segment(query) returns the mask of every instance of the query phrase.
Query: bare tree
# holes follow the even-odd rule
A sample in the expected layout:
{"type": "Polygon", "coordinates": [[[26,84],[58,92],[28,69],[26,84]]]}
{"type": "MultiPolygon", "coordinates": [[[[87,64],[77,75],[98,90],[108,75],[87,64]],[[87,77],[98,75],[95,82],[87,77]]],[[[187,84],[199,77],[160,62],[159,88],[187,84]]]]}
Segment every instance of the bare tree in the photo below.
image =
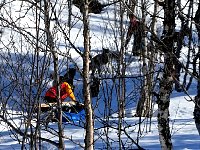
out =
{"type": "MultiPolygon", "coordinates": [[[[198,38],[198,48],[197,53],[195,57],[193,66],[196,66],[197,63],[198,65],[198,69],[199,71],[196,70],[196,67],[195,67],[193,71],[195,72],[194,74],[199,80],[200,72],[200,63],[197,62],[198,59],[199,61],[200,49],[200,2],[199,0],[198,7],[198,8],[195,14],[195,15],[194,19],[197,32],[199,40],[198,38]]],[[[200,115],[199,117],[200,108],[199,103],[200,105],[200,82],[198,79],[197,84],[197,95],[196,95],[194,100],[195,104],[194,111],[194,116],[196,127],[199,133],[200,133],[200,129],[199,126],[200,124],[199,119],[200,115]]]]}
{"type": "Polygon", "coordinates": [[[89,30],[89,21],[88,14],[89,8],[88,10],[89,2],[88,0],[87,0],[85,1],[84,2],[83,21],[84,28],[83,32],[84,42],[84,47],[83,64],[83,84],[84,100],[86,116],[86,126],[85,145],[85,149],[88,150],[93,150],[94,148],[94,122],[92,106],[90,90],[89,81],[90,76],[89,75],[89,65],[90,47],[90,42],[89,37],[90,39],[89,30]]]}
{"type": "Polygon", "coordinates": [[[172,91],[173,81],[174,66],[173,59],[174,44],[173,41],[174,41],[173,36],[175,29],[175,1],[173,0],[165,0],[164,3],[164,18],[163,27],[164,25],[163,34],[163,41],[164,45],[162,49],[164,53],[164,61],[163,76],[160,83],[160,90],[158,102],[158,125],[159,137],[162,149],[172,149],[172,145],[171,138],[169,123],[169,112],[170,96],[172,91]]]}
{"type": "Polygon", "coordinates": [[[49,0],[44,0],[44,18],[45,30],[47,41],[47,45],[49,49],[49,50],[52,54],[53,58],[54,69],[55,79],[54,79],[57,86],[56,94],[58,115],[58,130],[59,144],[58,149],[60,150],[64,150],[65,148],[63,137],[64,133],[63,134],[62,119],[62,109],[60,95],[60,86],[59,82],[58,65],[58,55],[56,51],[55,50],[55,46],[53,36],[50,30],[50,16],[49,18],[50,9],[52,9],[52,12],[54,8],[51,8],[49,0]]]}
{"type": "MultiPolygon", "coordinates": [[[[62,61],[65,61],[65,57],[69,58],[70,56],[66,53],[62,53],[58,50],[55,35],[58,31],[52,23],[55,19],[53,14],[56,13],[55,6],[49,1],[39,1],[36,3],[29,1],[21,1],[20,6],[17,11],[19,12],[17,18],[13,19],[13,12],[9,11],[14,4],[14,2],[6,3],[1,7],[1,26],[5,29],[7,35],[1,39],[0,41],[1,47],[1,53],[0,58],[2,66],[1,69],[2,75],[0,83],[1,83],[1,103],[3,107],[3,111],[0,116],[5,123],[15,132],[11,132],[21,144],[22,149],[28,148],[27,144],[29,141],[29,149],[41,149],[43,141],[49,142],[60,149],[64,149],[64,138],[66,138],[63,133],[61,105],[59,95],[59,85],[57,91],[59,122],[57,132],[56,129],[52,130],[42,128],[47,122],[46,118],[41,118],[41,112],[36,109],[43,100],[44,91],[47,89],[49,71],[53,71],[49,68],[54,65],[53,69],[56,73],[56,82],[59,83],[59,71],[63,66],[60,67],[58,55],[64,56],[62,61]],[[43,134],[44,130],[58,137],[60,142],[57,142],[50,139],[43,138],[43,134]],[[21,116],[21,121],[19,125],[15,124],[13,118],[15,115],[21,116]],[[31,18],[28,23],[22,20],[26,17],[31,18]],[[23,10],[24,7],[30,8],[26,10],[23,10]],[[34,22],[32,27],[29,23],[34,22]],[[21,111],[17,115],[16,111],[21,111]],[[35,122],[37,126],[33,126],[35,122]],[[9,39],[7,34],[11,37],[9,39]],[[53,55],[53,61],[51,60],[53,55]]],[[[60,9],[57,17],[59,17],[61,9],[60,9]]]]}
{"type": "MultiPolygon", "coordinates": [[[[182,86],[181,88],[180,78],[180,74],[181,68],[182,68],[181,63],[179,59],[180,59],[180,55],[184,42],[184,36],[188,36],[191,37],[191,33],[189,27],[189,18],[184,16],[183,11],[182,13],[181,1],[179,0],[177,2],[179,10],[178,17],[179,17],[181,21],[181,25],[180,30],[174,33],[175,45],[175,56],[176,58],[174,59],[175,69],[175,81],[176,79],[175,86],[175,90],[179,92],[183,91],[183,88],[184,87],[186,86],[186,79],[187,73],[185,74],[185,78],[183,82],[183,87],[182,86]]],[[[187,16],[191,16],[192,12],[193,12],[192,9],[193,2],[191,0],[189,3],[188,13],[187,16]]],[[[190,50],[188,53],[190,54],[190,50]]],[[[188,57],[190,57],[189,55],[188,57]]]]}

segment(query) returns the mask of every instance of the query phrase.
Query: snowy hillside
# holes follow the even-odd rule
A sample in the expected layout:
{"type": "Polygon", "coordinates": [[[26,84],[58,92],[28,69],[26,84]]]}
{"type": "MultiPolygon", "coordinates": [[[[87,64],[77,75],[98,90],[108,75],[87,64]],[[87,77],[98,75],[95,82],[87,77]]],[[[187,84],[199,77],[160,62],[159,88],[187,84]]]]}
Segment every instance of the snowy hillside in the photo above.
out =
{"type": "MultiPolygon", "coordinates": [[[[141,85],[141,66],[142,64],[139,57],[129,57],[132,50],[130,45],[126,52],[127,68],[126,75],[133,78],[126,78],[126,102],[125,117],[123,120],[123,126],[125,130],[122,134],[122,141],[126,145],[125,149],[129,150],[138,148],[133,144],[132,140],[139,141],[138,144],[143,148],[149,150],[161,150],[160,145],[157,124],[157,105],[154,101],[154,114],[152,118],[142,118],[143,123],[139,126],[139,118],[134,117],[136,110],[137,101],[140,95],[139,89],[141,85]],[[137,131],[140,127],[140,133],[137,131]]],[[[117,126],[118,122],[117,116],[118,116],[117,88],[120,84],[114,79],[110,79],[112,76],[112,69],[116,70],[118,64],[114,61],[104,67],[104,73],[102,76],[100,92],[98,96],[92,99],[95,117],[95,150],[102,150],[108,147],[111,149],[118,149],[119,146],[117,126]]],[[[193,116],[194,103],[190,101],[189,97],[182,92],[181,93],[173,92],[171,96],[170,109],[170,125],[173,145],[175,150],[196,150],[200,149],[200,139],[194,123],[193,116]]],[[[102,51],[102,47],[107,48],[114,52],[119,50],[120,45],[119,16],[115,16],[115,7],[112,5],[104,9],[101,14],[91,14],[90,17],[91,54],[94,56],[102,51]]],[[[25,77],[18,80],[28,83],[31,72],[30,67],[32,63],[34,51],[32,43],[28,43],[24,37],[19,37],[20,34],[13,31],[9,28],[5,28],[0,45],[1,55],[9,56],[12,54],[13,60],[6,61],[0,60],[1,64],[6,65],[10,62],[18,69],[16,73],[20,73],[20,69],[25,72],[25,77]],[[22,66],[18,68],[17,59],[23,56],[22,66]],[[17,44],[13,46],[9,46],[11,37],[17,44]],[[2,49],[8,45],[7,49],[2,49]],[[7,53],[9,48],[11,53],[7,53]],[[15,49],[20,49],[20,52],[15,49]],[[21,45],[22,42],[26,43],[21,45]]],[[[2,10],[3,16],[9,20],[13,19],[13,22],[21,27],[20,31],[29,35],[25,31],[29,32],[36,36],[34,27],[36,26],[34,12],[20,8],[20,2],[16,1],[9,4],[12,11],[11,16],[7,15],[6,10],[2,10]],[[20,20],[16,19],[20,16],[20,20]]],[[[66,150],[74,149],[76,150],[83,149],[85,136],[84,121],[80,123],[63,123],[64,130],[66,150]]],[[[56,49],[63,53],[69,50],[69,54],[72,58],[69,62],[70,67],[75,66],[73,60],[81,70],[83,65],[82,58],[65,39],[63,35],[57,28],[54,19],[51,23],[51,29],[56,39],[56,49]]],[[[83,40],[83,24],[80,19],[82,15],[77,7],[73,6],[72,28],[66,27],[66,32],[72,42],[81,52],[84,51],[83,40]]],[[[16,131],[12,130],[9,126],[0,120],[0,150],[17,150],[21,149],[21,143],[18,142],[15,135],[16,131]]],[[[7,103],[7,109],[8,121],[18,128],[23,130],[25,127],[22,116],[23,112],[17,108],[13,110],[12,108],[19,103],[24,103],[16,93],[14,93],[13,99],[17,99],[16,103],[7,103]]],[[[74,79],[75,93],[78,101],[83,102],[82,85],[82,77],[78,71],[74,79]]],[[[57,123],[50,123],[49,128],[51,132],[47,132],[44,125],[42,126],[41,134],[43,138],[49,139],[53,141],[58,141],[58,138],[53,134],[57,128],[57,123]]],[[[54,7],[59,15],[59,10],[62,10],[59,19],[63,26],[68,22],[66,4],[60,3],[54,7]]],[[[65,56],[59,55],[59,70],[61,75],[65,73],[66,69],[66,65],[68,61],[65,56]]],[[[45,76],[45,82],[42,95],[48,87],[52,84],[49,78],[50,71],[53,71],[53,64],[51,59],[50,65],[45,76]]],[[[192,99],[196,94],[196,83],[194,80],[188,92],[192,99]]],[[[42,150],[56,150],[56,147],[46,142],[42,142],[42,150]]],[[[125,32],[128,26],[127,16],[123,15],[125,19],[123,23],[125,32]]],[[[0,77],[2,83],[6,84],[8,79],[7,77],[0,77]]],[[[47,53],[40,51],[41,61],[47,53]]],[[[7,74],[14,72],[5,66],[8,70],[7,74]]],[[[34,88],[30,90],[36,91],[38,89],[34,88]]],[[[35,37],[30,37],[34,42],[35,37]]],[[[28,145],[31,141],[27,141],[27,150],[28,145]]],[[[36,123],[32,122],[34,128],[36,123]]],[[[40,39],[44,38],[42,34],[40,39]]],[[[132,38],[130,44],[134,41],[132,38]]],[[[186,57],[185,53],[181,54],[186,57]]],[[[45,25],[41,23],[41,27],[45,25]]],[[[45,46],[41,43],[41,47],[45,46]]],[[[106,3],[107,1],[101,1],[106,3]]]]}

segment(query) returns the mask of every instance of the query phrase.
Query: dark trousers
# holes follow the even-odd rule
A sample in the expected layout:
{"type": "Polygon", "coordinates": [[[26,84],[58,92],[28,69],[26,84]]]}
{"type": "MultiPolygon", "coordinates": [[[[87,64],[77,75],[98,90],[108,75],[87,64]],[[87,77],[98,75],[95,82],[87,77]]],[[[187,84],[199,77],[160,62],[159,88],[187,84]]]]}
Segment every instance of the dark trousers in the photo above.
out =
{"type": "Polygon", "coordinates": [[[53,98],[45,96],[44,100],[49,103],[53,103],[57,102],[56,99],[57,98],[53,98]]]}
{"type": "Polygon", "coordinates": [[[125,48],[127,48],[127,46],[135,30],[135,28],[130,25],[128,29],[127,35],[126,35],[125,48]]]}
{"type": "Polygon", "coordinates": [[[197,130],[198,130],[199,136],[200,134],[200,123],[199,122],[195,122],[197,130]]]}

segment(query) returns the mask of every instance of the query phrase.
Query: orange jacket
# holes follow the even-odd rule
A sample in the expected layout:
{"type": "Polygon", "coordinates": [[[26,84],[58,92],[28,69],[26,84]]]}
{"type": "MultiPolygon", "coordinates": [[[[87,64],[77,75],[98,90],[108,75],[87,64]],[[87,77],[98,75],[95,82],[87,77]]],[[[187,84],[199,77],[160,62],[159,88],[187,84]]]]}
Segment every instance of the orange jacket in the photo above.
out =
{"type": "MultiPolygon", "coordinates": [[[[73,92],[71,87],[67,82],[63,82],[60,86],[60,97],[62,102],[63,100],[64,102],[65,98],[70,97],[72,100],[76,101],[76,99],[73,92]]],[[[45,95],[45,97],[49,97],[53,99],[57,98],[56,97],[56,88],[58,87],[54,86],[49,89],[48,90],[45,95]]]]}

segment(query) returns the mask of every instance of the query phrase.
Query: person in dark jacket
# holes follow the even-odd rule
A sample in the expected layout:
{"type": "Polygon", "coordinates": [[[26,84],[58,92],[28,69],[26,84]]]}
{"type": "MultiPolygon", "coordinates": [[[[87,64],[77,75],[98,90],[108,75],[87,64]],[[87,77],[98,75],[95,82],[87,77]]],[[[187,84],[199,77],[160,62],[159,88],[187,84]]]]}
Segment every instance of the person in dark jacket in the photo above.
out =
{"type": "Polygon", "coordinates": [[[74,88],[74,86],[73,81],[76,74],[76,69],[74,68],[69,68],[68,72],[63,76],[60,76],[60,82],[66,82],[70,85],[73,90],[74,88]]]}
{"type": "Polygon", "coordinates": [[[136,18],[134,14],[129,14],[129,24],[128,31],[126,37],[125,46],[126,48],[131,38],[134,33],[135,32],[136,32],[138,28],[140,23],[136,18]]]}
{"type": "MultiPolygon", "coordinates": [[[[66,74],[62,75],[64,76],[59,76],[59,81],[60,83],[65,82],[67,82],[71,87],[74,92],[74,86],[73,81],[76,74],[76,69],[74,68],[69,68],[69,69],[66,74]]],[[[55,74],[53,71],[50,75],[50,78],[53,80],[55,80],[55,74]]]]}

